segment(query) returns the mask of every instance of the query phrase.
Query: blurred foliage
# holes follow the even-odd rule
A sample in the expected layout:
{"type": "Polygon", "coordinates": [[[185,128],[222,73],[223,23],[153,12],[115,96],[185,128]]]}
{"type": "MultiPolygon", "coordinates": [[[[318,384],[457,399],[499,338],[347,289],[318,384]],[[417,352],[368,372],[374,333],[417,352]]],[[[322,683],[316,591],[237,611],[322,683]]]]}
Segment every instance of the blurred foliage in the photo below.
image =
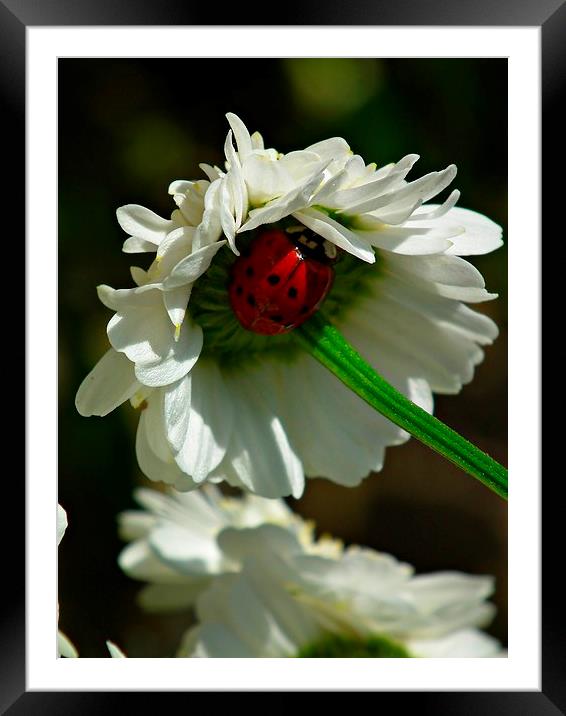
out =
{"type": "MultiPolygon", "coordinates": [[[[456,163],[459,173],[453,185],[463,191],[459,205],[480,211],[506,227],[507,116],[507,65],[503,59],[65,59],[59,60],[59,367],[60,389],[59,442],[59,500],[68,512],[69,528],[59,550],[61,626],[85,656],[107,656],[103,640],[112,639],[131,656],[172,656],[183,630],[191,623],[191,614],[156,617],[141,613],[134,600],[140,585],[123,576],[115,561],[122,545],[116,534],[116,513],[132,506],[132,487],[146,483],[137,466],[133,447],[137,414],[126,405],[104,419],[81,419],[73,405],[78,384],[108,347],[105,328],[110,313],[97,301],[95,286],[101,282],[120,287],[130,285],[129,266],[132,259],[119,252],[125,236],[114,218],[119,205],[137,202],[167,217],[174,206],[166,190],[171,180],[203,177],[198,162],[222,164],[227,110],[237,113],[252,131],[259,129],[268,145],[287,152],[333,135],[343,136],[367,162],[389,163],[410,152],[422,155],[412,177],[456,163]]],[[[496,576],[498,616],[490,632],[506,641],[506,505],[489,491],[414,440],[388,451],[384,470],[350,490],[322,480],[309,480],[305,496],[292,507],[317,521],[319,530],[390,553],[415,565],[418,571],[453,569],[496,576]]],[[[437,415],[505,463],[507,431],[506,325],[507,261],[506,249],[472,260],[485,276],[487,287],[501,295],[497,301],[476,307],[496,319],[502,333],[477,371],[475,381],[458,396],[437,397],[437,415]]],[[[132,258],[146,266],[144,256],[132,258]]]]}

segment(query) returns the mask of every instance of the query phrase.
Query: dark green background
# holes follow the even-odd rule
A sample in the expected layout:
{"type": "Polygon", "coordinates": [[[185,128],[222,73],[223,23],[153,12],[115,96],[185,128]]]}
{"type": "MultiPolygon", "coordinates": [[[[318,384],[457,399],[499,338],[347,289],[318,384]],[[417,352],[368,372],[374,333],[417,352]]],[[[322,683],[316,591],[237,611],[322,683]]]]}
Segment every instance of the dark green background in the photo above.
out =
{"type": "MultiPolygon", "coordinates": [[[[129,263],[145,265],[148,258],[122,255],[120,246],[126,237],[115,220],[116,207],[135,202],[168,217],[174,205],[166,190],[171,180],[203,178],[198,163],[222,164],[228,110],[237,113],[252,132],[259,129],[268,145],[286,153],[333,135],[343,136],[367,162],[387,163],[413,152],[422,156],[408,179],[456,163],[459,173],[453,185],[463,191],[459,205],[486,214],[506,228],[507,146],[507,63],[500,59],[291,59],[169,59],[157,60],[67,59],[59,61],[59,500],[69,515],[69,528],[59,550],[61,625],[83,656],[106,656],[104,638],[115,640],[131,656],[172,656],[191,615],[156,617],[143,614],[134,603],[139,585],[122,575],[115,562],[122,545],[116,534],[116,513],[132,506],[132,487],[146,483],[135,462],[134,439],[137,415],[127,404],[105,418],[82,419],[74,409],[74,395],[82,379],[108,347],[105,326],[111,314],[97,300],[95,286],[102,282],[121,288],[130,285],[129,263]]],[[[414,440],[403,446],[389,449],[384,470],[352,490],[321,480],[309,480],[304,497],[291,506],[334,535],[390,553],[424,571],[451,569],[496,576],[498,615],[490,631],[505,642],[507,626],[506,506],[498,497],[414,440]]],[[[507,424],[507,247],[491,255],[471,259],[485,276],[488,289],[500,294],[499,300],[475,307],[496,319],[502,333],[461,395],[436,398],[436,415],[506,464],[507,424]]]]}

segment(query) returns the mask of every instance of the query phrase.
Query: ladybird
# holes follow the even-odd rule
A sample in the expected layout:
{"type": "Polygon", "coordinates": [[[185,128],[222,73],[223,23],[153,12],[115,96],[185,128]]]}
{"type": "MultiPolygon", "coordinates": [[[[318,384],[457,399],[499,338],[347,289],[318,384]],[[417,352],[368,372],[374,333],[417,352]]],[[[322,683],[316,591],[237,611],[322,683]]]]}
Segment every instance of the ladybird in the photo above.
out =
{"type": "Polygon", "coordinates": [[[229,296],[232,307],[239,321],[247,330],[266,335],[274,335],[289,332],[307,320],[319,307],[331,288],[334,277],[333,265],[337,258],[337,247],[303,226],[291,226],[286,229],[276,228],[265,229],[256,236],[233,264],[229,286],[229,296]]]}

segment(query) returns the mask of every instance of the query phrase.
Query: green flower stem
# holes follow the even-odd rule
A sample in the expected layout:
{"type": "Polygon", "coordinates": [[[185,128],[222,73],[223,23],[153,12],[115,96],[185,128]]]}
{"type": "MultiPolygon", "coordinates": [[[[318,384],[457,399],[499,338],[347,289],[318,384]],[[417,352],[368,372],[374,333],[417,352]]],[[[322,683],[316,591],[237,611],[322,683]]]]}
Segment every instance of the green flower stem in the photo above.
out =
{"type": "Polygon", "coordinates": [[[502,497],[507,499],[507,470],[492,458],[439,420],[409,400],[386,381],[363,359],[320,312],[292,332],[303,347],[347,386],[376,410],[418,439],[450,460],[502,497]]]}

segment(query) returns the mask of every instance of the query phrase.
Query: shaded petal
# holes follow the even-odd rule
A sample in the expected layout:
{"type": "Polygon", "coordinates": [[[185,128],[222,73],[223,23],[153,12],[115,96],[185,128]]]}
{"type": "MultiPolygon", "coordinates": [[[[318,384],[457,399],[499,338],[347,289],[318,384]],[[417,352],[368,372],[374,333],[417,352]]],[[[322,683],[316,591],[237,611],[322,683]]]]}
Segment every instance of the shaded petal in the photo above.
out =
{"type": "Polygon", "coordinates": [[[386,445],[397,444],[406,440],[405,433],[371,408],[310,356],[305,356],[287,366],[281,366],[271,382],[277,387],[277,396],[291,442],[303,461],[306,474],[310,476],[323,476],[339,484],[355,486],[373,470],[381,470],[386,445]]]}
{"type": "MultiPolygon", "coordinates": [[[[216,363],[212,361],[199,360],[188,377],[191,381],[191,394],[188,403],[188,415],[183,416],[184,439],[176,459],[179,466],[190,475],[195,482],[201,482],[218,467],[224,458],[233,430],[233,421],[234,413],[233,406],[221,373],[216,363]]],[[[178,429],[175,437],[181,437],[178,429]]]]}
{"type": "Polygon", "coordinates": [[[384,291],[359,303],[349,317],[345,330],[353,344],[379,372],[394,371],[415,378],[424,378],[435,392],[458,393],[461,387],[472,379],[475,367],[483,358],[483,352],[471,335],[453,327],[445,318],[451,314],[445,310],[444,320],[437,320],[433,311],[427,312],[414,310],[410,305],[404,305],[388,297],[384,291]]]}
{"type": "Polygon", "coordinates": [[[165,437],[162,422],[162,417],[160,403],[160,395],[156,394],[148,400],[148,407],[141,414],[136,437],[136,454],[140,470],[151,480],[157,482],[165,482],[182,491],[194,489],[197,485],[188,476],[183,474],[176,464],[165,437]]]}
{"type": "Polygon", "coordinates": [[[390,253],[382,255],[386,266],[386,270],[396,277],[433,294],[467,302],[477,302],[495,298],[497,294],[489,294],[485,289],[485,284],[482,274],[471,264],[460,257],[447,255],[423,256],[416,258],[390,253]]]}
{"type": "Polygon", "coordinates": [[[190,372],[181,379],[163,388],[163,401],[164,423],[167,439],[173,451],[177,453],[180,451],[186,439],[188,429],[190,413],[192,380],[190,372]]]}
{"type": "Polygon", "coordinates": [[[233,472],[249,490],[264,497],[280,497],[291,494],[296,497],[300,496],[304,488],[304,477],[301,462],[289,443],[286,432],[276,411],[270,389],[266,392],[259,384],[262,377],[262,368],[239,373],[238,376],[225,376],[228,393],[231,397],[234,405],[234,414],[238,419],[232,433],[226,456],[220,468],[233,472]]]}

